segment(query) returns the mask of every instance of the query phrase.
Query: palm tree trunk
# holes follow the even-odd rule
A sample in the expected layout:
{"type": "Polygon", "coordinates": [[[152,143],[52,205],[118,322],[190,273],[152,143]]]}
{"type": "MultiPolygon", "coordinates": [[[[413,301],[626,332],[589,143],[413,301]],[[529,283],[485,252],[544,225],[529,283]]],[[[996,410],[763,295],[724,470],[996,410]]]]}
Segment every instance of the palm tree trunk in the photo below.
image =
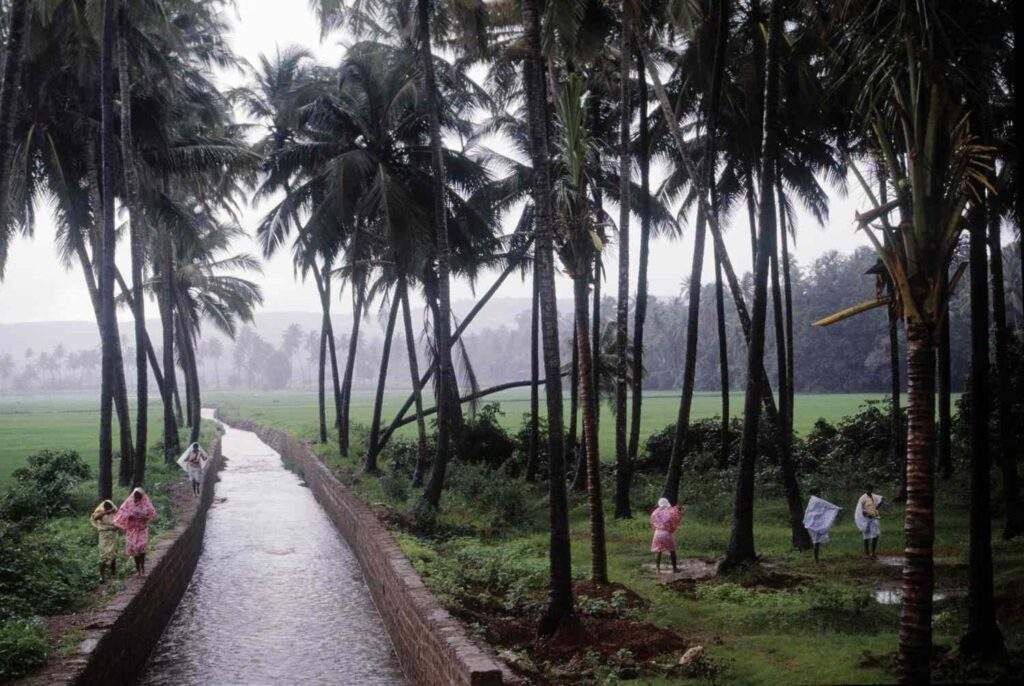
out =
{"type": "Polygon", "coordinates": [[[99,498],[102,500],[112,498],[112,428],[114,377],[114,347],[120,345],[114,334],[115,313],[113,287],[113,273],[115,246],[113,183],[113,46],[115,38],[113,0],[104,0],[100,65],[101,133],[101,184],[103,221],[100,236],[100,258],[99,287],[101,339],[102,346],[100,423],[99,432],[99,472],[98,476],[99,498]]]}
{"type": "Polygon", "coordinates": [[[619,78],[620,82],[619,104],[621,109],[619,133],[620,157],[620,211],[618,231],[618,290],[616,320],[616,346],[615,429],[616,465],[615,518],[631,518],[629,495],[631,472],[627,441],[627,404],[629,356],[628,347],[630,221],[631,155],[630,125],[632,114],[630,94],[630,81],[632,46],[631,31],[631,21],[628,16],[627,3],[624,2],[621,31],[619,78]]]}
{"type": "Polygon", "coordinates": [[[1015,449],[1010,428],[1013,421],[1011,412],[1013,392],[1011,385],[1009,341],[1010,332],[1007,322],[1000,220],[999,214],[992,209],[988,222],[988,246],[991,263],[992,307],[994,326],[997,391],[999,465],[1002,473],[1006,515],[1003,537],[1008,539],[1024,533],[1024,509],[1020,501],[1015,449]]]}
{"type": "Polygon", "coordinates": [[[325,371],[327,351],[327,313],[323,313],[321,326],[320,347],[318,359],[318,376],[317,381],[319,442],[324,445],[327,441],[326,412],[325,403],[325,371]]]}
{"type": "Polygon", "coordinates": [[[582,411],[587,470],[588,496],[591,542],[591,581],[600,584],[608,584],[608,578],[604,515],[601,487],[599,455],[597,449],[598,441],[594,425],[592,374],[588,330],[588,285],[585,274],[574,279],[575,325],[577,334],[574,338],[574,345],[579,365],[577,376],[582,411]]]}
{"type": "MultiPolygon", "coordinates": [[[[164,383],[162,373],[150,338],[147,330],[143,327],[143,349],[159,391],[162,396],[164,383]]],[[[130,309],[134,311],[135,307],[135,302],[131,291],[119,271],[115,265],[115,278],[121,291],[121,296],[127,303],[130,309]]]]}
{"type": "Polygon", "coordinates": [[[906,498],[906,477],[904,439],[901,403],[901,393],[898,326],[898,316],[894,307],[888,307],[890,357],[890,425],[893,463],[900,475],[897,487],[896,502],[904,502],[906,498]]]}
{"type": "MultiPolygon", "coordinates": [[[[801,500],[792,457],[792,423],[789,414],[789,391],[787,345],[784,330],[784,317],[780,279],[779,259],[777,250],[773,247],[770,262],[771,294],[773,302],[773,318],[776,347],[780,413],[775,421],[780,463],[790,519],[792,546],[797,549],[811,549],[810,535],[803,524],[803,505],[801,500]]],[[[780,233],[784,231],[783,211],[780,203],[778,229],[780,233]]]]}
{"type": "Polygon", "coordinates": [[[457,389],[451,355],[450,254],[444,184],[445,174],[440,125],[440,99],[435,80],[429,20],[429,0],[417,0],[420,41],[420,52],[425,88],[427,94],[431,152],[434,180],[434,217],[436,236],[439,316],[435,318],[436,339],[438,351],[439,399],[437,453],[428,482],[423,493],[423,503],[435,511],[438,507],[452,448],[453,432],[452,412],[458,407],[452,407],[450,397],[457,389]]]}
{"type": "Polygon", "coordinates": [[[907,496],[904,527],[905,539],[903,578],[903,600],[899,638],[899,655],[903,683],[928,683],[930,670],[934,573],[933,558],[934,526],[933,459],[935,447],[935,400],[936,348],[934,334],[928,325],[918,321],[906,321],[908,345],[908,430],[906,463],[907,479],[907,496]]]}
{"type": "Polygon", "coordinates": [[[320,272],[317,272],[315,265],[313,270],[321,300],[321,305],[323,313],[323,326],[327,352],[330,364],[335,413],[335,426],[341,427],[342,388],[339,376],[339,369],[335,339],[331,314],[331,262],[326,260],[320,272]]]}
{"type": "MultiPolygon", "coordinates": [[[[113,403],[118,422],[120,455],[118,480],[121,485],[127,485],[133,481],[134,464],[136,460],[131,432],[131,424],[123,359],[116,316],[113,322],[113,336],[118,343],[114,350],[113,379],[113,403]]],[[[93,266],[79,234],[77,238],[72,238],[73,246],[81,266],[94,312],[101,341],[103,336],[102,317],[100,294],[93,266]]]]}
{"type": "Polygon", "coordinates": [[[525,49],[523,64],[531,160],[534,171],[534,201],[536,209],[537,245],[536,268],[540,271],[539,278],[546,397],[549,427],[549,502],[550,522],[548,602],[538,628],[540,635],[550,636],[560,628],[577,621],[573,600],[568,510],[563,453],[563,402],[560,364],[557,305],[555,295],[553,252],[554,233],[552,207],[552,186],[549,168],[548,117],[543,71],[540,25],[540,11],[537,0],[522,0],[521,7],[525,49]]]}
{"type": "Polygon", "coordinates": [[[580,395],[579,390],[579,358],[577,350],[578,338],[578,329],[574,324],[572,342],[572,349],[570,371],[570,399],[569,424],[567,436],[565,454],[570,457],[575,454],[578,443],[577,424],[578,426],[580,395]]]}
{"type": "Polygon", "coordinates": [[[785,411],[787,436],[792,438],[794,429],[795,391],[795,351],[791,270],[788,242],[789,232],[792,228],[792,224],[787,221],[781,179],[777,178],[777,187],[780,210],[779,216],[780,220],[779,231],[781,242],[780,248],[783,280],[783,285],[786,352],[786,406],[785,411]]]}
{"type": "Polygon", "coordinates": [[[525,480],[531,483],[535,482],[539,459],[539,369],[540,365],[539,352],[539,322],[540,318],[538,272],[533,268],[532,273],[531,345],[530,361],[531,371],[530,414],[530,425],[529,450],[525,472],[525,480]]]}
{"type": "MultiPolygon", "coordinates": [[[[707,124],[708,152],[706,166],[706,185],[710,193],[712,217],[711,224],[717,228],[720,216],[719,195],[716,180],[716,169],[718,158],[718,128],[721,87],[725,71],[730,11],[729,0],[718,0],[715,4],[715,49],[713,62],[711,91],[707,113],[707,124]]],[[[714,248],[715,270],[715,288],[721,399],[721,416],[719,466],[724,469],[728,466],[730,432],[729,428],[730,402],[729,364],[722,273],[722,255],[716,242],[714,248]]]]}
{"type": "MultiPolygon", "coordinates": [[[[601,289],[603,267],[601,251],[596,251],[594,263],[593,300],[591,326],[591,354],[593,370],[595,430],[595,434],[600,438],[601,406],[601,379],[603,371],[602,366],[601,346],[602,312],[601,307],[602,287],[601,289]]],[[[600,208],[601,196],[600,191],[595,189],[595,205],[600,208]]]]}
{"type": "Polygon", "coordinates": [[[422,394],[418,388],[417,383],[420,377],[416,347],[408,295],[408,285],[404,276],[400,276],[399,284],[404,328],[411,380],[413,385],[415,401],[418,445],[417,460],[413,476],[413,485],[417,487],[421,486],[429,458],[426,427],[423,415],[423,409],[422,394]]]}
{"type": "Polygon", "coordinates": [[[682,461],[686,443],[695,382],[695,373],[698,339],[701,280],[706,232],[706,217],[699,209],[694,236],[694,243],[688,297],[686,341],[682,389],[667,473],[662,495],[674,505],[678,500],[682,461]]]}
{"type": "Polygon", "coordinates": [[[644,374],[644,329],[647,311],[648,289],[648,272],[650,233],[650,158],[648,120],[648,95],[645,71],[639,68],[639,113],[640,117],[639,132],[639,160],[642,196],[641,201],[641,223],[637,291],[634,318],[633,343],[633,355],[632,404],[628,445],[629,460],[632,465],[638,456],[644,374]]]}
{"type": "Polygon", "coordinates": [[[3,80],[0,89],[0,278],[2,278],[6,264],[8,247],[7,232],[9,221],[9,194],[10,186],[9,171],[12,165],[14,152],[13,136],[19,113],[20,89],[25,60],[26,36],[28,30],[29,0],[11,0],[7,12],[9,20],[3,70],[3,80]]]}
{"type": "Polygon", "coordinates": [[[950,319],[947,305],[944,309],[939,326],[939,334],[937,364],[938,419],[937,452],[937,459],[939,474],[943,480],[948,480],[952,474],[951,437],[951,399],[950,395],[951,375],[950,344],[950,319]]]}
{"type": "Polygon", "coordinates": [[[193,398],[193,413],[190,437],[190,443],[198,442],[200,438],[202,401],[199,375],[193,340],[189,334],[185,333],[184,347],[187,352],[189,371],[192,380],[193,398]]]}
{"type": "Polygon", "coordinates": [[[174,286],[174,250],[173,239],[169,231],[165,231],[161,249],[161,293],[158,301],[163,332],[163,370],[164,374],[163,395],[163,434],[165,463],[172,465],[180,452],[178,434],[178,424],[176,420],[174,408],[174,395],[176,391],[176,378],[174,354],[173,298],[174,286]]]}
{"type": "Polygon", "coordinates": [[[143,292],[144,270],[144,219],[140,197],[138,173],[135,166],[132,127],[131,76],[128,54],[126,34],[127,28],[126,11],[123,7],[119,9],[117,51],[121,114],[121,151],[124,180],[129,212],[129,233],[131,260],[132,292],[132,310],[135,328],[137,402],[134,486],[141,486],[144,482],[148,434],[148,380],[145,319],[145,301],[143,292]]]}
{"type": "Polygon", "coordinates": [[[353,280],[353,287],[356,292],[352,328],[350,338],[345,372],[341,390],[342,397],[338,416],[339,426],[339,447],[341,456],[347,457],[349,448],[350,409],[355,359],[357,350],[360,324],[364,302],[364,291],[353,280]]]}
{"type": "Polygon", "coordinates": [[[732,535],[725,557],[719,568],[724,571],[754,563],[756,559],[753,536],[754,471],[756,463],[762,396],[766,385],[762,383],[767,301],[767,283],[770,257],[775,251],[776,221],[774,195],[777,142],[775,117],[777,108],[779,73],[779,45],[782,23],[780,0],[772,0],[769,24],[768,53],[766,66],[764,122],[761,158],[764,162],[760,176],[760,231],[754,265],[754,289],[752,321],[747,365],[748,377],[744,408],[744,419],[741,443],[740,468],[734,505],[732,535]]]}
{"type": "Polygon", "coordinates": [[[371,474],[379,474],[376,457],[380,430],[381,416],[391,352],[391,347],[401,298],[397,294],[393,297],[386,328],[373,411],[368,448],[364,465],[364,472],[371,474]]]}
{"type": "Polygon", "coordinates": [[[989,399],[989,316],[985,213],[983,205],[974,211],[975,219],[970,229],[971,365],[970,420],[971,456],[971,486],[968,605],[968,626],[960,644],[961,654],[973,658],[988,659],[1005,656],[1006,649],[1002,634],[996,622],[993,577],[990,477],[991,461],[989,431],[990,404],[989,399]]]}

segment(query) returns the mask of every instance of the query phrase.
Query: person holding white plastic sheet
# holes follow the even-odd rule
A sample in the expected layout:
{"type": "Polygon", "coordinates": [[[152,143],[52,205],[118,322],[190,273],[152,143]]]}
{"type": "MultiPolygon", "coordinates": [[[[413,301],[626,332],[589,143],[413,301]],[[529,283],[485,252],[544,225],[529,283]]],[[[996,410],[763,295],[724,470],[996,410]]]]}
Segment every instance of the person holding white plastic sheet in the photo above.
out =
{"type": "Polygon", "coordinates": [[[862,533],[864,541],[864,553],[866,557],[877,558],[878,539],[880,535],[880,516],[879,509],[882,505],[883,497],[873,493],[870,485],[867,490],[858,500],[854,514],[855,524],[862,533]]]}
{"type": "Polygon", "coordinates": [[[811,495],[805,512],[803,524],[808,531],[813,545],[813,553],[815,562],[819,562],[820,544],[830,541],[830,531],[841,508],[814,495],[811,495]]]}
{"type": "Polygon", "coordinates": [[[208,454],[200,447],[198,443],[192,443],[182,454],[176,462],[188,475],[193,492],[197,497],[199,494],[205,468],[210,458],[208,454]]]}

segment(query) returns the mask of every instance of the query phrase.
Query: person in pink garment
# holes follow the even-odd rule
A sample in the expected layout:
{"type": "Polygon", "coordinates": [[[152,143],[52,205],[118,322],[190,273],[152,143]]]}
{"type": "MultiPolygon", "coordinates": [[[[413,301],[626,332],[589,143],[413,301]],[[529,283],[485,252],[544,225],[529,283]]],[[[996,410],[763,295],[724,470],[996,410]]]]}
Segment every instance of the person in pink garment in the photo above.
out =
{"type": "Polygon", "coordinates": [[[673,571],[678,572],[675,546],[674,533],[681,523],[683,510],[678,506],[672,506],[666,497],[658,500],[658,507],[651,513],[650,522],[654,532],[650,550],[656,554],[656,568],[659,573],[663,552],[669,552],[673,571]]]}
{"type": "Polygon", "coordinates": [[[142,575],[145,571],[145,557],[149,536],[149,523],[158,516],[150,499],[143,489],[136,487],[117,511],[113,521],[114,525],[125,532],[126,554],[134,559],[137,574],[142,575]]]}

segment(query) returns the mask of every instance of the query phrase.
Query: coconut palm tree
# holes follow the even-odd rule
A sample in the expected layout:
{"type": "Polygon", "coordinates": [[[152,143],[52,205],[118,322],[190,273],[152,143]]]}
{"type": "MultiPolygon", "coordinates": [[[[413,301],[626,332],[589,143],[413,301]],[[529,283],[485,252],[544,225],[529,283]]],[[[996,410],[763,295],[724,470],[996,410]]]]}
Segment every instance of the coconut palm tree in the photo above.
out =
{"type": "Polygon", "coordinates": [[[13,136],[19,117],[22,78],[27,42],[26,37],[32,4],[30,0],[12,0],[6,10],[7,25],[2,80],[0,87],[0,279],[3,278],[14,224],[9,212],[11,179],[9,174],[14,156],[13,136]]]}

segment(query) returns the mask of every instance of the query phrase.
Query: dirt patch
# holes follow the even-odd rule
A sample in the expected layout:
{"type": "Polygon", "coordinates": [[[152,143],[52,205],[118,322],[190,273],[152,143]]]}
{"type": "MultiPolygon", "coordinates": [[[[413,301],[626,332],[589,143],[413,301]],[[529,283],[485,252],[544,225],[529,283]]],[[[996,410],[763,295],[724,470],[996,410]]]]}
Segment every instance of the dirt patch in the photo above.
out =
{"type": "Polygon", "coordinates": [[[586,613],[594,615],[619,614],[625,611],[633,611],[642,609],[648,605],[647,601],[634,591],[619,583],[596,584],[590,580],[577,582],[574,586],[574,595],[586,613]]]}
{"type": "Polygon", "coordinates": [[[685,558],[677,561],[677,568],[675,572],[671,568],[671,564],[664,561],[659,572],[656,565],[650,563],[645,565],[658,579],[659,583],[670,586],[682,581],[696,582],[714,578],[717,574],[717,560],[713,558],[685,558]]]}
{"type": "Polygon", "coordinates": [[[643,662],[666,653],[685,650],[689,644],[675,632],[646,623],[623,619],[606,620],[593,617],[583,617],[578,628],[557,633],[551,639],[537,640],[533,646],[533,651],[537,657],[558,662],[570,659],[585,651],[594,651],[607,659],[627,649],[635,660],[643,662]]]}

